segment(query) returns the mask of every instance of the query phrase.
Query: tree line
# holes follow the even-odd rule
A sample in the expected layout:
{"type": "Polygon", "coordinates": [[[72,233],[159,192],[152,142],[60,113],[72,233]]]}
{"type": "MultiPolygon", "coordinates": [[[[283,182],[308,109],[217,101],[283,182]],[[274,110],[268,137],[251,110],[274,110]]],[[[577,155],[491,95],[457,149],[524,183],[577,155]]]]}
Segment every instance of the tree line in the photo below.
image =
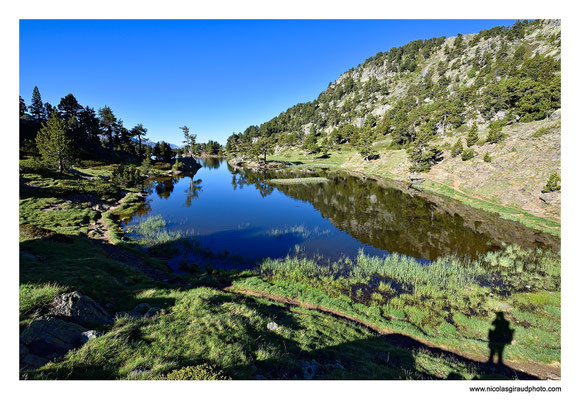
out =
{"type": "Polygon", "coordinates": [[[185,147],[174,149],[165,141],[157,142],[154,146],[146,145],[148,131],[141,122],[130,128],[125,127],[123,120],[116,115],[110,107],[106,105],[96,110],[89,106],[82,106],[71,92],[63,97],[56,106],[42,100],[39,89],[35,85],[30,103],[26,104],[25,100],[19,95],[19,107],[21,142],[21,147],[34,154],[39,154],[43,165],[61,172],[69,168],[75,160],[94,159],[113,161],[145,163],[149,167],[152,159],[165,163],[173,163],[176,158],[188,153],[195,155],[207,154],[212,155],[222,154],[222,146],[217,142],[211,140],[206,143],[195,143],[196,135],[189,133],[189,127],[181,127],[185,137],[185,147]]]}

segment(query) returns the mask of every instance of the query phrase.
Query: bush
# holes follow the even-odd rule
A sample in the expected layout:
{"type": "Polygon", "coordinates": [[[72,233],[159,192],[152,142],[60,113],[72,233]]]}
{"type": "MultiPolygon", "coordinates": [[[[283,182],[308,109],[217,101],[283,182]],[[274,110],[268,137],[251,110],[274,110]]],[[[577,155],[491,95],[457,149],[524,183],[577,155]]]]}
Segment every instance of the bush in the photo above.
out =
{"type": "Polygon", "coordinates": [[[491,157],[489,152],[486,152],[483,158],[484,161],[489,163],[490,161],[491,163],[491,157]]]}
{"type": "Polygon", "coordinates": [[[127,166],[120,164],[112,169],[111,180],[114,184],[123,187],[131,188],[140,186],[144,181],[144,177],[141,173],[139,169],[134,166],[127,166]]]}
{"type": "Polygon", "coordinates": [[[178,160],[177,159],[172,167],[172,169],[175,171],[183,171],[185,168],[185,164],[182,162],[178,160]]]}
{"type": "Polygon", "coordinates": [[[475,151],[472,149],[470,148],[465,150],[461,153],[461,157],[463,161],[466,161],[475,157],[475,151]]]}
{"type": "Polygon", "coordinates": [[[541,192],[545,193],[557,191],[561,189],[561,180],[560,176],[556,173],[552,173],[548,179],[547,183],[541,192]]]}
{"type": "Polygon", "coordinates": [[[167,374],[166,379],[169,380],[231,380],[231,378],[207,364],[201,364],[194,366],[190,366],[175,370],[167,374]]]}

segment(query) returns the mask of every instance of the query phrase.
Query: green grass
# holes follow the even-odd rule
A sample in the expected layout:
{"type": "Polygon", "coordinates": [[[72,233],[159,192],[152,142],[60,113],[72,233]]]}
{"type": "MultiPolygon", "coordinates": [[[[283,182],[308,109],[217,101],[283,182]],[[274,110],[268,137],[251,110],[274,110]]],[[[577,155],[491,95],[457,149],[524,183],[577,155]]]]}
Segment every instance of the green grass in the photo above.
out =
{"type": "Polygon", "coordinates": [[[395,255],[387,258],[369,257],[361,253],[355,261],[346,259],[330,264],[321,264],[309,259],[289,257],[283,260],[267,260],[261,265],[258,276],[237,280],[233,285],[239,289],[248,288],[299,299],[343,312],[383,328],[392,329],[442,345],[470,353],[483,354],[487,352],[487,333],[496,312],[504,311],[515,328],[518,340],[510,346],[506,356],[518,361],[531,361],[548,363],[560,360],[560,263],[559,254],[539,249],[525,250],[514,245],[501,251],[488,253],[473,261],[459,259],[449,256],[424,265],[412,259],[395,255]]]}
{"type": "Polygon", "coordinates": [[[489,201],[483,200],[461,193],[446,185],[429,180],[426,180],[422,185],[422,189],[435,194],[452,198],[472,207],[496,214],[502,218],[519,222],[525,226],[545,232],[558,237],[561,236],[560,223],[544,218],[533,215],[519,208],[503,206],[489,201]]]}
{"type": "MultiPolygon", "coordinates": [[[[23,377],[35,379],[167,379],[174,377],[230,377],[236,379],[302,379],[304,363],[318,362],[316,377],[328,379],[442,379],[456,375],[466,379],[491,377],[486,372],[467,360],[426,348],[419,350],[391,344],[367,329],[349,321],[316,311],[284,306],[262,299],[229,293],[208,286],[232,284],[238,288],[251,288],[300,299],[340,311],[377,325],[467,353],[485,354],[487,333],[494,312],[509,307],[508,317],[516,329],[517,342],[508,347],[506,358],[550,363],[560,359],[560,334],[559,257],[543,250],[525,251],[515,247],[486,255],[472,264],[449,257],[425,266],[405,257],[395,256],[387,261],[362,254],[355,260],[344,260],[330,265],[304,259],[267,260],[258,274],[230,272],[207,274],[200,271],[183,278],[188,285],[172,284],[152,280],[132,265],[138,261],[167,272],[164,261],[151,256],[164,246],[174,246],[184,238],[168,232],[165,221],[159,218],[146,219],[138,228],[134,240],[126,240],[118,223],[120,217],[140,206],[141,200],[133,193],[126,196],[120,208],[103,215],[112,241],[119,245],[110,249],[122,257],[113,259],[107,248],[108,244],[100,245],[84,236],[86,225],[97,217],[84,203],[66,198],[79,188],[102,199],[117,200],[120,192],[109,185],[107,195],[101,196],[90,188],[93,181],[67,175],[59,176],[27,171],[27,177],[39,188],[24,192],[20,204],[21,229],[20,242],[20,329],[45,312],[50,302],[57,294],[75,290],[93,298],[111,313],[130,309],[143,301],[163,309],[156,317],[144,319],[119,318],[110,326],[99,327],[104,335],[36,370],[24,372],[23,377]],[[147,254],[127,246],[136,242],[150,248],[147,254]],[[281,327],[272,331],[266,327],[272,321],[281,327]],[[500,293],[497,282],[508,288],[509,293],[500,293]],[[491,286],[481,285],[482,280],[491,282],[491,286]]],[[[271,234],[316,235],[297,226],[279,229],[271,234]]]]}
{"type": "Polygon", "coordinates": [[[292,185],[297,184],[320,183],[324,183],[328,182],[328,179],[324,177],[304,177],[302,178],[291,178],[275,179],[271,179],[267,182],[274,184],[292,185]]]}
{"type": "Polygon", "coordinates": [[[94,211],[82,204],[69,202],[55,197],[29,197],[20,200],[20,216],[19,220],[20,224],[30,224],[47,229],[53,230],[58,233],[69,235],[75,235],[86,234],[87,230],[86,225],[97,218],[97,212],[94,211]]]}
{"type": "Polygon", "coordinates": [[[184,375],[187,370],[202,371],[200,378],[229,377],[236,379],[304,379],[303,365],[316,361],[316,378],[331,379],[421,379],[446,378],[453,373],[465,379],[484,377],[484,373],[470,362],[434,352],[429,349],[413,350],[391,344],[367,330],[340,319],[319,312],[294,308],[283,308],[272,302],[206,288],[197,288],[188,290],[150,290],[137,296],[142,301],[147,301],[148,297],[163,297],[172,300],[173,305],[167,307],[156,317],[140,320],[120,318],[104,336],[91,341],[81,348],[70,352],[62,359],[28,373],[28,378],[43,379],[165,379],[184,375]],[[277,322],[279,329],[267,330],[269,322],[277,322]]]}
{"type": "Polygon", "coordinates": [[[24,326],[40,315],[43,309],[50,304],[54,297],[66,291],[67,288],[58,284],[50,283],[26,283],[19,286],[19,316],[20,324],[24,326]]]}

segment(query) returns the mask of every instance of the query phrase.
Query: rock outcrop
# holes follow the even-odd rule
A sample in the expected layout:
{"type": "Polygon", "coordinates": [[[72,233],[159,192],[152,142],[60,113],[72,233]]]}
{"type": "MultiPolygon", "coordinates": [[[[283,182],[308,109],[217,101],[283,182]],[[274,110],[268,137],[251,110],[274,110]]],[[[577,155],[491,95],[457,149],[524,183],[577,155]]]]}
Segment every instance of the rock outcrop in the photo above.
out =
{"type": "Polygon", "coordinates": [[[70,293],[61,294],[54,299],[48,315],[67,318],[65,319],[81,324],[108,324],[114,322],[108,314],[101,306],[92,299],[75,291],[70,293]]]}

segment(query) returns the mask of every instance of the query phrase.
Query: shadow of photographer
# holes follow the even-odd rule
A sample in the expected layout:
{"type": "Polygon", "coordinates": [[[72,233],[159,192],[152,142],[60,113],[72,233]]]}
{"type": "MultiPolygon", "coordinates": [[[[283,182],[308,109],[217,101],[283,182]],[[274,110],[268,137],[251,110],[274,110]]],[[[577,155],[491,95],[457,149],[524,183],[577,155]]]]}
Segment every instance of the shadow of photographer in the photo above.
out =
{"type": "Polygon", "coordinates": [[[492,324],[493,328],[488,331],[489,345],[490,353],[488,363],[493,363],[495,355],[497,355],[497,365],[503,365],[503,354],[505,347],[510,344],[513,340],[514,329],[510,328],[510,323],[505,318],[503,312],[496,312],[496,317],[492,324]]]}

